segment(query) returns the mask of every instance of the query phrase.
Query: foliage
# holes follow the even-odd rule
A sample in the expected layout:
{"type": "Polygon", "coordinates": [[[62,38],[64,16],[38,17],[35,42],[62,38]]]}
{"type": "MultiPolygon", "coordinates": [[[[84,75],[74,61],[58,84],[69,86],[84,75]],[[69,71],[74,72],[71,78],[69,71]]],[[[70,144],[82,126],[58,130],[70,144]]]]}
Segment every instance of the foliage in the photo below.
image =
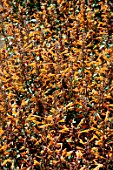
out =
{"type": "Polygon", "coordinates": [[[102,169],[112,169],[113,163],[113,82],[113,42],[112,27],[113,23],[112,3],[106,0],[90,1],[80,0],[76,1],[72,0],[68,1],[64,0],[48,0],[44,2],[40,0],[40,7],[36,8],[35,2],[31,5],[30,1],[12,1],[2,0],[1,25],[1,31],[4,37],[5,44],[4,48],[0,50],[0,135],[1,139],[0,150],[0,155],[1,169],[19,169],[23,170],[36,169],[74,169],[79,170],[89,169],[93,170],[102,169]]]}

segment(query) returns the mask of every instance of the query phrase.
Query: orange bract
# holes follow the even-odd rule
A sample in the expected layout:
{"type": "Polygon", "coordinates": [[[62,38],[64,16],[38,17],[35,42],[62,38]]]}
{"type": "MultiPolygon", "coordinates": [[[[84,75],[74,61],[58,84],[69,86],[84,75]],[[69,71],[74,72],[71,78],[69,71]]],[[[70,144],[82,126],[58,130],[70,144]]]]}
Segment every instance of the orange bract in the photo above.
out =
{"type": "Polygon", "coordinates": [[[60,0],[32,1],[0,0],[0,42],[2,47],[0,50],[0,135],[1,169],[49,169],[73,169],[77,170],[92,169],[111,169],[113,162],[112,158],[113,130],[113,120],[112,116],[113,106],[113,52],[112,43],[113,39],[112,34],[112,6],[111,1],[94,0],[87,1],[60,0]]]}

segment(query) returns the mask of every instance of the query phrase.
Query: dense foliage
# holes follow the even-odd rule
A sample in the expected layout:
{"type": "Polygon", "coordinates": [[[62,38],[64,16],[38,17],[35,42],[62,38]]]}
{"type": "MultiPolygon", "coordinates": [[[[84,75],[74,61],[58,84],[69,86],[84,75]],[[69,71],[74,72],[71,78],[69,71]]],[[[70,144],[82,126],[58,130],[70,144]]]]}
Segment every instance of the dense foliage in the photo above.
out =
{"type": "Polygon", "coordinates": [[[2,0],[0,12],[0,29],[5,41],[5,45],[0,51],[0,143],[0,169],[5,170],[61,170],[59,169],[68,170],[109,170],[113,169],[113,2],[106,0],[91,0],[87,1],[83,0],[51,0],[41,1],[2,0]]]}

